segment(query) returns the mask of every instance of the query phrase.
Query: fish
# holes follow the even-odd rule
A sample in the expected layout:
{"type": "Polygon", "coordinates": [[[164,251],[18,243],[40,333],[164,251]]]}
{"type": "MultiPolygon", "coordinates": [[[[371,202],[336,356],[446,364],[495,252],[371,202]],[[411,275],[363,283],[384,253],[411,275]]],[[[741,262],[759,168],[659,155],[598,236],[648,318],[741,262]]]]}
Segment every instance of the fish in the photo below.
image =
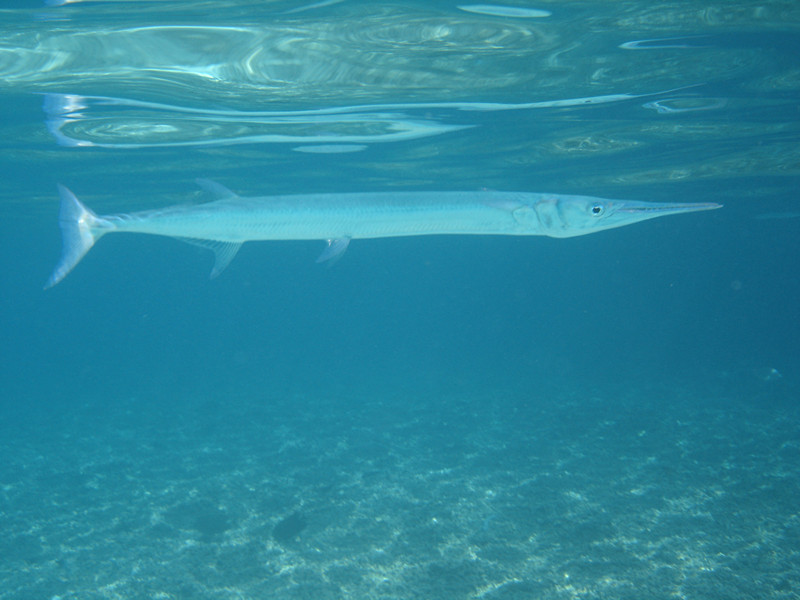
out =
{"type": "Polygon", "coordinates": [[[546,10],[522,8],[509,6],[480,4],[474,5],[460,5],[457,8],[466,12],[494,16],[520,18],[538,18],[549,17],[552,13],[546,10]]]}
{"type": "Polygon", "coordinates": [[[227,267],[245,242],[281,240],[322,240],[328,243],[316,262],[337,261],[353,239],[362,239],[428,235],[542,235],[557,238],[565,238],[589,234],[667,215],[716,209],[722,205],[714,203],[680,203],[606,199],[590,196],[521,192],[485,191],[409,191],[299,194],[252,197],[241,197],[220,183],[198,178],[197,183],[217,199],[196,205],[181,205],[129,213],[98,215],[88,208],[64,185],[59,184],[60,204],[59,222],[63,241],[61,258],[44,287],[52,288],[66,277],[101,237],[109,233],[126,232],[170,236],[214,251],[215,261],[210,277],[215,278],[227,267]]]}

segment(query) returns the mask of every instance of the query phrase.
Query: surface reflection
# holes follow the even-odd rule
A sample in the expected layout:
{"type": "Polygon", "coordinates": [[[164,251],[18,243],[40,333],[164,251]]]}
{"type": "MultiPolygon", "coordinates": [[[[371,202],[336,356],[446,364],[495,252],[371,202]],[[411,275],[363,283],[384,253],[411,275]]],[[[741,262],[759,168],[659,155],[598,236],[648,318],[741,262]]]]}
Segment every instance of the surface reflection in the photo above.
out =
{"type": "MultiPolygon", "coordinates": [[[[440,102],[436,103],[402,103],[343,106],[290,111],[250,111],[207,109],[102,96],[86,96],[75,94],[45,94],[44,105],[48,130],[61,145],[75,147],[134,148],[182,146],[215,146],[252,143],[299,143],[345,145],[403,141],[444,134],[476,126],[478,122],[464,122],[464,117],[453,117],[454,112],[492,112],[499,111],[581,107],[625,101],[673,92],[668,90],[651,94],[618,94],[523,103],[440,102]]],[[[331,151],[327,149],[306,151],[323,153],[331,151]]]]}

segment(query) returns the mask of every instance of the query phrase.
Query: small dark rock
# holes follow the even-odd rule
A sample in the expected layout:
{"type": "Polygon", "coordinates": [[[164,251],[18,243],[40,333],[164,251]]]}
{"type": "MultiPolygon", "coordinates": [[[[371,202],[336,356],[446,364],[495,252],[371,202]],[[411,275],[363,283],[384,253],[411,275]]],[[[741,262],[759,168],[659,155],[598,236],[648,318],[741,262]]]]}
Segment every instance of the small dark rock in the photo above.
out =
{"type": "Polygon", "coordinates": [[[280,543],[287,543],[292,541],[307,527],[307,522],[304,516],[300,512],[295,512],[277,523],[273,530],[273,538],[280,543]]]}

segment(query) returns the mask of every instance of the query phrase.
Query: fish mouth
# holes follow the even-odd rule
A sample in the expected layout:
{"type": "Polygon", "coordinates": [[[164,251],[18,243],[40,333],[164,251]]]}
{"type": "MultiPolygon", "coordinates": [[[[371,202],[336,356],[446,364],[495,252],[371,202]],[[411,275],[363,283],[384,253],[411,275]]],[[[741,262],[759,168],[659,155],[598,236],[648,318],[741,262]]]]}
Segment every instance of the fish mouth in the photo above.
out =
{"type": "Polygon", "coordinates": [[[713,203],[660,203],[627,201],[623,201],[617,208],[618,212],[633,214],[670,214],[711,210],[722,208],[723,204],[713,203]]]}

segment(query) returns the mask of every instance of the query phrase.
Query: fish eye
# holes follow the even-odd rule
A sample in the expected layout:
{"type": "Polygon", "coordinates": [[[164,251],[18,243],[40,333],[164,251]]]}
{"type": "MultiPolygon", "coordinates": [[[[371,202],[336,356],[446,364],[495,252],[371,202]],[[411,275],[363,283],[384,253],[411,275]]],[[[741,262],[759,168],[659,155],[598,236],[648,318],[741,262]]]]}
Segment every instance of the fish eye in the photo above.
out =
{"type": "Polygon", "coordinates": [[[599,216],[603,214],[604,210],[605,210],[603,205],[599,203],[595,203],[590,206],[590,211],[593,216],[599,216]]]}

